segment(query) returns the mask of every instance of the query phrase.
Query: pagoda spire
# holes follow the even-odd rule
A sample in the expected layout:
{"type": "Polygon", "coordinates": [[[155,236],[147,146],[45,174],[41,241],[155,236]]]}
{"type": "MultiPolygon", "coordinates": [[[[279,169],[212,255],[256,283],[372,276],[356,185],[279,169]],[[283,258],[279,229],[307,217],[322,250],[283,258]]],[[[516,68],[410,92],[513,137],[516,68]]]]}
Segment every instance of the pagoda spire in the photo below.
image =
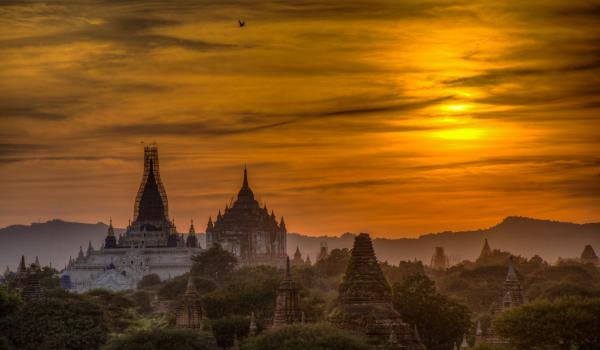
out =
{"type": "Polygon", "coordinates": [[[247,172],[247,168],[245,164],[244,169],[243,187],[245,188],[249,188],[247,172]]]}
{"type": "Polygon", "coordinates": [[[21,258],[20,262],[18,266],[17,271],[18,273],[22,272],[26,272],[26,267],[24,255],[22,255],[21,258]]]}
{"type": "Polygon", "coordinates": [[[195,231],[193,219],[191,219],[191,222],[189,230],[189,234],[191,235],[195,235],[195,231]]]}
{"type": "Polygon", "coordinates": [[[513,257],[512,254],[509,258],[508,267],[508,271],[506,279],[508,281],[516,281],[518,280],[515,269],[514,264],[513,257]]]}
{"type": "Polygon", "coordinates": [[[40,264],[38,256],[36,256],[35,259],[35,264],[37,267],[41,267],[41,264],[40,264]]]}
{"type": "Polygon", "coordinates": [[[112,237],[114,237],[115,236],[114,231],[114,229],[112,221],[112,217],[111,216],[109,223],[110,221],[107,233],[107,236],[112,237]]]}
{"type": "Polygon", "coordinates": [[[488,256],[491,255],[492,252],[488,242],[487,238],[485,238],[484,245],[481,251],[479,258],[483,258],[488,256]]]}
{"type": "Polygon", "coordinates": [[[3,276],[5,277],[5,278],[9,276],[11,271],[10,270],[9,266],[7,265],[3,276]]]}

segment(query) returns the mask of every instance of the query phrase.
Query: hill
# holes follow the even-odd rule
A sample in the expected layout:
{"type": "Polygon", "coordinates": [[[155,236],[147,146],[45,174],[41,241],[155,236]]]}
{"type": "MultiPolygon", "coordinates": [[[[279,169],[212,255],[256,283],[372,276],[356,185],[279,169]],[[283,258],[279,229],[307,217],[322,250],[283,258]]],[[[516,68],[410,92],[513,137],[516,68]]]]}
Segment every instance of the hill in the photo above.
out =
{"type": "MultiPolygon", "coordinates": [[[[537,254],[549,262],[554,262],[559,257],[574,257],[579,256],[585,245],[590,243],[600,254],[600,223],[578,224],[535,219],[522,217],[508,217],[500,223],[490,228],[472,231],[448,232],[426,234],[416,238],[392,239],[378,238],[374,240],[374,246],[379,259],[396,264],[401,260],[419,259],[428,264],[435,246],[443,246],[453,262],[476,258],[480,252],[484,239],[487,238],[492,248],[509,251],[514,254],[529,257],[537,254]]],[[[76,256],[80,246],[87,247],[88,241],[92,241],[95,248],[99,248],[106,234],[107,225],[103,223],[92,224],[68,222],[60,220],[52,220],[45,223],[34,223],[30,225],[12,225],[0,230],[0,267],[7,265],[14,269],[22,253],[31,261],[37,255],[43,265],[51,261],[54,266],[62,268],[70,256],[76,256]]],[[[340,236],[327,236],[313,237],[291,232],[288,237],[288,253],[292,256],[298,245],[305,258],[307,253],[314,263],[322,242],[327,242],[329,249],[340,248],[350,248],[353,242],[354,234],[346,233],[340,236]]],[[[200,243],[204,246],[204,236],[200,234],[200,243]]],[[[117,233],[122,233],[125,229],[115,229],[117,233]]]]}

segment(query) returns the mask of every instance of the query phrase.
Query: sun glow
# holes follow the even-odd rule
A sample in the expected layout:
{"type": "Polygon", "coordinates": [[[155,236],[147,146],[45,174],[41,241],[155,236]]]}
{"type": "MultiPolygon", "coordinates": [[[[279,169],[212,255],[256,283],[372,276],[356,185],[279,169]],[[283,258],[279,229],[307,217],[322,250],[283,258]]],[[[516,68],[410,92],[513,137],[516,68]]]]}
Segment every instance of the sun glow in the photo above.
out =
{"type": "Polygon", "coordinates": [[[434,136],[442,139],[451,140],[464,141],[475,140],[480,139],[485,136],[486,132],[482,129],[472,128],[460,128],[456,129],[450,129],[438,131],[434,132],[434,136]]]}

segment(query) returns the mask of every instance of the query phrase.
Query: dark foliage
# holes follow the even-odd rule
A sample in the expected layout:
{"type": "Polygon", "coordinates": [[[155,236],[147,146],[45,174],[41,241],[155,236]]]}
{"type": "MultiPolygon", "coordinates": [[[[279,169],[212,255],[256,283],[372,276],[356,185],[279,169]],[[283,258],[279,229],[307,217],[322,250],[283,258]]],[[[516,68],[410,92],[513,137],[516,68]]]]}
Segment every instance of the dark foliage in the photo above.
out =
{"type": "Polygon", "coordinates": [[[24,350],[77,349],[99,349],[106,341],[108,330],[104,317],[103,310],[93,301],[87,298],[74,296],[69,298],[50,298],[29,302],[0,322],[0,333],[6,336],[16,348],[24,350]]]}
{"type": "Polygon", "coordinates": [[[192,274],[199,277],[212,278],[218,281],[228,276],[234,269],[237,264],[237,259],[232,254],[225,250],[220,247],[220,245],[216,244],[207,250],[194,257],[193,258],[194,263],[192,267],[192,274]]]}
{"type": "Polygon", "coordinates": [[[547,349],[600,349],[600,298],[583,299],[579,298],[562,298],[553,301],[541,300],[506,312],[494,321],[494,326],[501,335],[507,338],[519,348],[528,349],[539,347],[547,349]]]}
{"type": "Polygon", "coordinates": [[[309,325],[294,325],[267,331],[256,337],[250,338],[242,344],[241,349],[244,350],[367,350],[371,349],[362,338],[356,336],[338,329],[326,324],[313,324],[309,325]]]}
{"type": "Polygon", "coordinates": [[[143,277],[138,284],[138,288],[143,288],[152,287],[161,283],[160,277],[156,274],[148,274],[143,277]]]}
{"type": "Polygon", "coordinates": [[[233,346],[236,338],[239,341],[247,337],[249,329],[249,318],[240,316],[232,316],[223,318],[211,321],[212,332],[218,346],[224,348],[229,348],[233,346]]]}
{"type": "Polygon", "coordinates": [[[141,331],[118,336],[110,340],[103,350],[158,350],[173,349],[182,350],[216,350],[218,349],[214,343],[214,341],[210,335],[201,332],[175,329],[155,329],[153,330],[141,331]]]}
{"type": "Polygon", "coordinates": [[[435,283],[422,274],[414,274],[405,278],[403,282],[394,285],[393,303],[396,308],[401,314],[405,322],[416,326],[427,349],[432,350],[452,350],[455,343],[461,340],[464,334],[470,333],[471,325],[471,314],[467,307],[451,300],[435,291],[435,283]]]}

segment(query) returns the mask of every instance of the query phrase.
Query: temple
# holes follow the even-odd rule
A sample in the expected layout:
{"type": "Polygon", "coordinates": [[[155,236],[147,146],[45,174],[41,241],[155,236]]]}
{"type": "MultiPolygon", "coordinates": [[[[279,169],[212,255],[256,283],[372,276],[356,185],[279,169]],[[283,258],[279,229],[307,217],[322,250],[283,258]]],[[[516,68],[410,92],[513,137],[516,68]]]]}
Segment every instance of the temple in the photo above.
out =
{"type": "Polygon", "coordinates": [[[432,255],[431,263],[430,265],[431,269],[440,271],[445,270],[449,267],[449,259],[445,253],[445,252],[443,247],[435,247],[435,252],[433,256],[432,255]]]}
{"type": "Polygon", "coordinates": [[[86,252],[81,248],[76,259],[70,261],[68,265],[61,273],[61,281],[65,281],[62,286],[81,293],[94,288],[103,288],[113,290],[122,290],[135,289],[144,275],[156,274],[163,280],[189,272],[192,265],[191,256],[203,251],[198,244],[192,221],[187,238],[177,232],[174,221],[169,218],[167,195],[160,176],[159,168],[158,149],[154,145],[144,147],[144,169],[142,179],[134,204],[133,221],[128,225],[124,234],[116,237],[111,220],[103,246],[95,250],[90,241],[86,252]]]}
{"type": "Polygon", "coordinates": [[[489,245],[487,238],[486,238],[482,249],[480,254],[479,259],[483,259],[489,257],[492,253],[492,251],[489,245]]]}
{"type": "Polygon", "coordinates": [[[300,251],[298,245],[297,248],[294,254],[294,256],[292,262],[292,266],[301,266],[305,265],[305,262],[300,251]]]}
{"type": "Polygon", "coordinates": [[[362,233],[356,237],[345,275],[339,289],[339,303],[330,316],[331,321],[338,326],[353,332],[358,332],[366,335],[370,343],[380,348],[414,350],[423,350],[424,348],[415,331],[407,324],[403,322],[400,315],[393,307],[391,299],[391,289],[377,261],[373,248],[371,239],[368,234],[362,233]]]}
{"type": "Polygon", "coordinates": [[[591,264],[596,266],[600,266],[600,259],[599,259],[591,245],[586,245],[580,257],[581,264],[582,263],[587,264],[591,264]]]}
{"type": "Polygon", "coordinates": [[[290,270],[290,263],[289,258],[287,258],[285,274],[283,279],[280,283],[277,293],[275,310],[274,314],[272,327],[275,328],[299,322],[302,320],[302,314],[299,305],[299,293],[295,282],[292,280],[290,270]]]}
{"type": "Polygon", "coordinates": [[[37,258],[35,262],[29,266],[26,265],[24,256],[22,256],[15,274],[11,273],[8,268],[5,276],[9,289],[20,294],[23,300],[27,302],[33,300],[38,299],[43,297],[43,292],[40,283],[40,275],[41,267],[37,258]]]}
{"type": "Polygon", "coordinates": [[[186,290],[179,303],[176,310],[176,326],[180,328],[197,329],[201,329],[203,324],[203,313],[199,294],[196,289],[191,276],[188,279],[186,290]]]}
{"type": "Polygon", "coordinates": [[[243,183],[236,199],[231,206],[226,206],[222,215],[220,210],[214,222],[209,218],[206,230],[207,247],[217,244],[234,255],[241,265],[270,265],[283,267],[287,256],[286,248],[287,232],[283,216],[278,223],[273,211],[269,214],[266,205],[261,208],[258,201],[254,198],[254,194],[249,185],[247,169],[244,169],[243,183]]]}
{"type": "MultiPolygon", "coordinates": [[[[522,289],[516,273],[512,256],[510,256],[508,264],[508,270],[506,278],[504,282],[502,291],[497,300],[492,306],[492,317],[496,317],[500,314],[512,308],[518,307],[526,303],[526,301],[523,295],[522,289]]],[[[489,328],[487,333],[484,337],[485,343],[499,345],[508,344],[508,340],[503,338],[498,335],[492,326],[489,328]]]]}

